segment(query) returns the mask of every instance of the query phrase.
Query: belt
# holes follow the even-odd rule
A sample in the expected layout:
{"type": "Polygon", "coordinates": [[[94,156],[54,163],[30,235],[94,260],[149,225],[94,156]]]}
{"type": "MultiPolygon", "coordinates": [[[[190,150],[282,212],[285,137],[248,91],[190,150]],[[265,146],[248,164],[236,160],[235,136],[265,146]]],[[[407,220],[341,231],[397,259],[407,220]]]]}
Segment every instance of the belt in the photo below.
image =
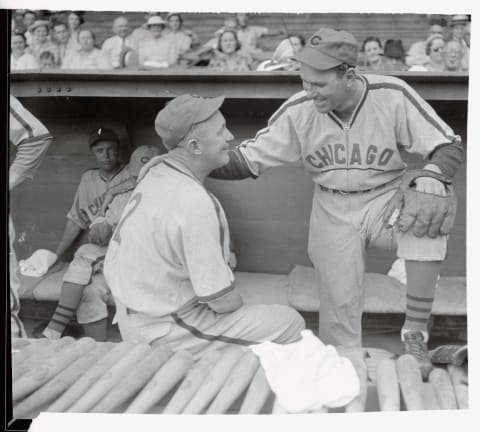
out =
{"type": "Polygon", "coordinates": [[[344,196],[363,194],[375,191],[380,190],[397,181],[399,179],[397,178],[394,179],[388,182],[369,189],[354,191],[348,191],[336,189],[329,188],[320,184],[317,184],[321,190],[334,194],[338,194],[344,196]]]}

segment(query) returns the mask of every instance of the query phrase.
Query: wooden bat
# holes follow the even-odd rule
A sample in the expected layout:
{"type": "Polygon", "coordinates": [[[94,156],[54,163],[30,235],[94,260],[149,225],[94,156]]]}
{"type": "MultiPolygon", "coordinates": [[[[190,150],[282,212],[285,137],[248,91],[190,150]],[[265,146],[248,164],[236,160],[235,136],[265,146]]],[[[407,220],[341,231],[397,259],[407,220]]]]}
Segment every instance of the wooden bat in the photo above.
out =
{"type": "Polygon", "coordinates": [[[397,359],[397,373],[404,402],[407,410],[421,410],[425,409],[422,396],[422,385],[423,383],[418,362],[411,354],[404,354],[397,359]]]}
{"type": "Polygon", "coordinates": [[[432,385],[434,389],[439,405],[439,409],[457,409],[457,405],[455,393],[450,377],[447,371],[443,369],[439,368],[434,368],[429,375],[429,381],[432,385]]]}
{"type": "Polygon", "coordinates": [[[468,375],[467,368],[450,364],[446,367],[451,378],[455,393],[458,407],[460,409],[468,409],[468,375]]]}
{"type": "Polygon", "coordinates": [[[264,369],[260,366],[257,370],[248,389],[245,397],[240,408],[239,414],[257,414],[261,411],[272,392],[268,383],[264,369]]]}
{"type": "Polygon", "coordinates": [[[377,361],[376,372],[376,385],[380,411],[400,411],[400,391],[395,360],[391,359],[380,359],[377,361]]]}

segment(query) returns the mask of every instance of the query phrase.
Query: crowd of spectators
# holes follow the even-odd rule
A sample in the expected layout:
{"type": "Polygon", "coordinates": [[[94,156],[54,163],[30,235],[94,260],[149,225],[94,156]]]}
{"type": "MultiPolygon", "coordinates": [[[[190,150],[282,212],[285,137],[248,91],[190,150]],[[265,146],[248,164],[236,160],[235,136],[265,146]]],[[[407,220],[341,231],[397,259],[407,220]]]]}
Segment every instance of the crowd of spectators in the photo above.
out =
{"type": "MultiPolygon", "coordinates": [[[[194,31],[183,27],[183,16],[179,13],[170,13],[164,17],[159,13],[146,13],[144,24],[132,31],[127,15],[117,16],[112,23],[111,36],[99,44],[93,27],[84,21],[84,13],[77,11],[54,12],[25,10],[17,13],[22,19],[12,20],[11,53],[11,70],[34,69],[91,70],[132,69],[149,70],[206,66],[212,70],[223,72],[236,71],[293,71],[299,68],[293,57],[306,45],[304,35],[287,33],[286,29],[274,32],[265,27],[253,25],[249,14],[239,13],[225,18],[223,26],[215,32],[203,45],[194,31]],[[262,38],[283,36],[273,53],[263,51],[260,42],[262,38]]],[[[365,71],[430,71],[435,72],[468,71],[470,35],[470,15],[451,15],[447,20],[441,16],[431,16],[428,22],[428,33],[425,40],[413,42],[406,51],[402,40],[393,37],[384,41],[374,35],[363,39],[361,51],[362,59],[359,69],[365,71]]]]}

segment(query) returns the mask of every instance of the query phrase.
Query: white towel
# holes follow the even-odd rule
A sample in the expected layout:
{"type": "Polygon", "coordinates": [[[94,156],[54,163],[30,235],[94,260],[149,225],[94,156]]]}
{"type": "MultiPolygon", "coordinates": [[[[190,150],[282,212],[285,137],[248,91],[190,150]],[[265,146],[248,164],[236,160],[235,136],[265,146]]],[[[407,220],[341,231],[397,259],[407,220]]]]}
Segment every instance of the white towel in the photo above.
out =
{"type": "Polygon", "coordinates": [[[304,330],[300,341],[284,345],[268,342],[250,346],[251,350],[260,358],[260,362],[265,371],[267,379],[281,406],[288,412],[295,413],[318,410],[324,407],[331,408],[345,406],[360,393],[360,383],[356,372],[350,360],[339,356],[335,348],[330,345],[325,345],[309,330],[304,330]]]}
{"type": "Polygon", "coordinates": [[[389,276],[397,280],[403,284],[406,285],[406,268],[405,261],[406,260],[398,258],[400,259],[395,260],[391,268],[388,273],[388,277],[389,276]]]}
{"type": "Polygon", "coordinates": [[[40,277],[44,275],[48,270],[53,263],[57,260],[57,255],[49,250],[43,249],[39,249],[34,252],[28,259],[19,261],[19,266],[21,274],[25,276],[36,277],[40,277]]]}

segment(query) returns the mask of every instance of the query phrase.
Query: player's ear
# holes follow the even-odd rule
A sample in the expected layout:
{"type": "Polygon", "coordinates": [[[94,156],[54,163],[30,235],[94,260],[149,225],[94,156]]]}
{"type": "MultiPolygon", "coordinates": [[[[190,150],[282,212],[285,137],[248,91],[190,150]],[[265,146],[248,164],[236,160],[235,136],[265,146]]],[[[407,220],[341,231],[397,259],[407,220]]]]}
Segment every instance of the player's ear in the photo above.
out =
{"type": "Polygon", "coordinates": [[[187,145],[187,150],[192,154],[196,155],[200,155],[202,152],[198,142],[197,139],[193,138],[192,138],[188,140],[187,145]]]}
{"type": "Polygon", "coordinates": [[[345,73],[345,78],[347,82],[347,86],[352,86],[356,78],[356,73],[355,68],[351,67],[347,69],[347,70],[345,73]]]}

